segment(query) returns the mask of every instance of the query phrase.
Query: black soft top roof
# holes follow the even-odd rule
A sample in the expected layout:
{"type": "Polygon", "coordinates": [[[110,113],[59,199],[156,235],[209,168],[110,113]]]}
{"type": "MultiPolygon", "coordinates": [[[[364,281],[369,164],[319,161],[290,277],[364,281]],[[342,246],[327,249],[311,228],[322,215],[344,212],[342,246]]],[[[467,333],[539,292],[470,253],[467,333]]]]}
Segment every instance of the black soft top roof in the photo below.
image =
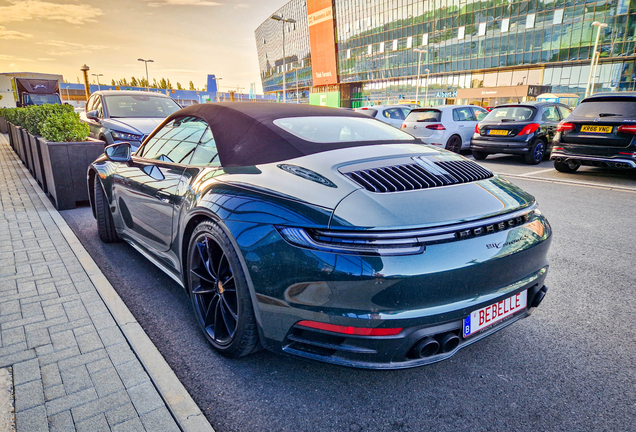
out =
{"type": "MultiPolygon", "coordinates": [[[[411,141],[399,140],[390,141],[317,143],[304,140],[275,125],[274,120],[281,118],[317,116],[370,118],[367,116],[348,110],[307,105],[251,102],[231,102],[227,103],[209,103],[190,106],[170,115],[164,123],[180,117],[193,116],[204,120],[211,126],[222,167],[247,166],[276,162],[330,150],[373,144],[407,143],[411,141]]],[[[414,137],[413,143],[422,143],[414,137]]]]}

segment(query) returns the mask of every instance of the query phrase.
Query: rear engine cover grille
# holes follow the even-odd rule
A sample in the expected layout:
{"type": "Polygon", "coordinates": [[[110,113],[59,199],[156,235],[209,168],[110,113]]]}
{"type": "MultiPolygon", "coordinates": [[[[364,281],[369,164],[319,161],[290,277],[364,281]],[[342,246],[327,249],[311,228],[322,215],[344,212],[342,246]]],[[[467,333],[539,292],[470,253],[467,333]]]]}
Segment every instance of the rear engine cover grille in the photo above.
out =
{"type": "Polygon", "coordinates": [[[493,173],[477,164],[467,160],[427,162],[425,167],[418,163],[411,163],[353,171],[342,173],[352,180],[369,191],[379,193],[397,192],[430,188],[477,181],[493,177],[493,173]]]}

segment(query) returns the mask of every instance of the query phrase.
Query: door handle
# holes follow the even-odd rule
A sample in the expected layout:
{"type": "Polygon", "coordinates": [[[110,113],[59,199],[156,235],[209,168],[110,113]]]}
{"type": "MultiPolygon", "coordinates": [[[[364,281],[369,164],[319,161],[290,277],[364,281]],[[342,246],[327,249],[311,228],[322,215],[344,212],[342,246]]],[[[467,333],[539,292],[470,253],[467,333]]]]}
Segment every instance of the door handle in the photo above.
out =
{"type": "Polygon", "coordinates": [[[165,203],[169,203],[170,201],[170,196],[172,196],[168,193],[163,191],[157,191],[156,194],[157,198],[161,201],[165,203]]]}

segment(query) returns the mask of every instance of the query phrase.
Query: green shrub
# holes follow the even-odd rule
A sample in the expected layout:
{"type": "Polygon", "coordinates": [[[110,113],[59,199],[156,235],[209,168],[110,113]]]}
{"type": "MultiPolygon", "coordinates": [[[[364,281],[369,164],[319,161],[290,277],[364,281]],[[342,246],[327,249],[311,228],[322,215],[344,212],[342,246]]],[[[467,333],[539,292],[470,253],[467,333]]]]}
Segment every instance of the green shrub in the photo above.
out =
{"type": "Polygon", "coordinates": [[[24,127],[33,135],[42,135],[41,131],[41,127],[50,116],[56,116],[68,112],[73,112],[73,107],[69,105],[57,105],[46,104],[46,105],[24,107],[25,111],[24,127]]]}
{"type": "Polygon", "coordinates": [[[85,141],[89,134],[90,127],[85,123],[80,122],[78,114],[70,111],[49,115],[40,127],[41,135],[45,140],[56,142],[70,142],[85,141]]]}

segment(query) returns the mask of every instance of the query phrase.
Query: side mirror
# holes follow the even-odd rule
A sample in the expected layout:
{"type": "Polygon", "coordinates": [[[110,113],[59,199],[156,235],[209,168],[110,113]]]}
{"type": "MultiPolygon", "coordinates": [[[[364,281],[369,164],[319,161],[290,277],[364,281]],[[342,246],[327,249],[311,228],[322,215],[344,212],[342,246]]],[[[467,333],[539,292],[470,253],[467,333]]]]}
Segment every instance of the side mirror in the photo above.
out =
{"type": "Polygon", "coordinates": [[[122,142],[110,145],[105,148],[105,154],[107,158],[111,161],[116,162],[127,162],[131,161],[131,147],[130,143],[126,142],[122,142]]]}
{"type": "Polygon", "coordinates": [[[86,117],[89,119],[100,122],[100,120],[98,116],[98,112],[95,110],[94,110],[86,113],[86,117]]]}

